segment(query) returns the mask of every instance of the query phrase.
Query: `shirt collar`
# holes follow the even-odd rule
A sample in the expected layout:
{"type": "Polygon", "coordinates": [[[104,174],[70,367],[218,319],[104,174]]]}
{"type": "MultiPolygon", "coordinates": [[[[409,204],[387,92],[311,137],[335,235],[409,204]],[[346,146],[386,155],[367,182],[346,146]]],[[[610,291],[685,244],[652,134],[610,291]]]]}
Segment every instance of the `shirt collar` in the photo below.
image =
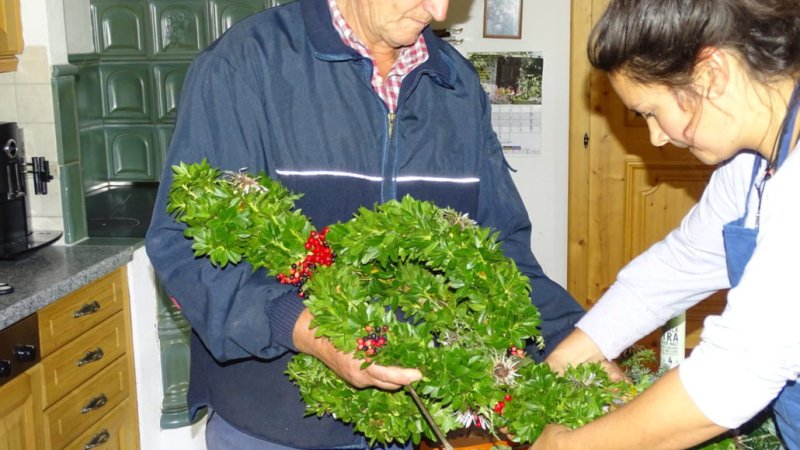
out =
{"type": "MultiPolygon", "coordinates": [[[[332,25],[332,16],[326,0],[299,0],[300,6],[307,35],[317,58],[328,61],[340,61],[352,59],[359,56],[357,52],[345,44],[338,38],[338,34],[332,25]]],[[[437,74],[436,78],[446,85],[452,87],[455,83],[457,74],[452,70],[452,64],[442,48],[443,42],[435,36],[430,26],[424,29],[422,34],[428,47],[429,55],[428,61],[424,64],[425,70],[430,70],[437,74]]]]}

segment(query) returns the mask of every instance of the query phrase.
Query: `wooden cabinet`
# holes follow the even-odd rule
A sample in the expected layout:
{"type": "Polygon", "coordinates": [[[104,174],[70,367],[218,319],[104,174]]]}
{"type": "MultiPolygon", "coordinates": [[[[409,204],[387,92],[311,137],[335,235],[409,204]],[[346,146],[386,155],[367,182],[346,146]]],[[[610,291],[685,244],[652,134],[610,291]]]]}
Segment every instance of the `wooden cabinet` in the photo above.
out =
{"type": "Polygon", "coordinates": [[[40,310],[38,314],[42,360],[32,372],[37,411],[41,416],[41,432],[37,433],[39,448],[50,450],[70,448],[117,449],[138,449],[138,432],[133,360],[131,345],[130,312],[126,274],[122,268],[40,310]]]}
{"type": "Polygon", "coordinates": [[[34,407],[31,378],[28,373],[23,373],[8,383],[0,387],[0,450],[32,450],[36,448],[35,441],[34,407]]]}
{"type": "Polygon", "coordinates": [[[0,72],[16,71],[18,61],[16,55],[22,52],[23,48],[23,43],[19,0],[0,0],[0,72]]]}

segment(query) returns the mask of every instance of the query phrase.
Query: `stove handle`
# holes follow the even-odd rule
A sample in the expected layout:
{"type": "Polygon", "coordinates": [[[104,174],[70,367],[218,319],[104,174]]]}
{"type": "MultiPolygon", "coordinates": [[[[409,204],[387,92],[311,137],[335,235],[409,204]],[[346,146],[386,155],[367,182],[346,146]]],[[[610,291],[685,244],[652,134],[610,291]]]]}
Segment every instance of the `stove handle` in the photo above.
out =
{"type": "Polygon", "coordinates": [[[36,348],[34,345],[27,344],[23,345],[19,345],[14,348],[13,354],[17,361],[22,362],[28,362],[36,360],[36,348]]]}
{"type": "Polygon", "coordinates": [[[12,372],[11,361],[9,360],[0,360],[0,378],[7,378],[11,376],[12,372]]]}

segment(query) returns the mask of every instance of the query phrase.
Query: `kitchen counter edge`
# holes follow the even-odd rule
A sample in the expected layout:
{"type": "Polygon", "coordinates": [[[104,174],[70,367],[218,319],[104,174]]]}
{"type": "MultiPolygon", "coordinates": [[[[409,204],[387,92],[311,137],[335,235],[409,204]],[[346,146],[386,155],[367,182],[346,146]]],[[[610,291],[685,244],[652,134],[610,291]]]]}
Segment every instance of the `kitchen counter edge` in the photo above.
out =
{"type": "Polygon", "coordinates": [[[17,259],[0,261],[0,281],[10,285],[15,289],[12,293],[0,296],[0,330],[8,327],[61,298],[83,287],[125,265],[132,260],[134,251],[143,245],[143,240],[90,240],[84,243],[68,246],[54,245],[34,251],[17,259]]]}

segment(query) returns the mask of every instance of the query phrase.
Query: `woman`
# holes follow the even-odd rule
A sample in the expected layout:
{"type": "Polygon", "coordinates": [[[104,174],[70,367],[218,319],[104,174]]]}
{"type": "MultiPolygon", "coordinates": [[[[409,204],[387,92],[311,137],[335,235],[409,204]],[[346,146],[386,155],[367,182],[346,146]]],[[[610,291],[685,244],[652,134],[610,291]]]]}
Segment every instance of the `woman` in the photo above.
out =
{"type": "Polygon", "coordinates": [[[613,0],[591,34],[588,54],[593,65],[606,72],[623,103],[646,120],[653,146],[668,144],[687,149],[704,163],[718,165],[702,197],[676,230],[623,268],[613,286],[547,359],[554,368],[617,357],[624,349],[677,314],[719,289],[730,288],[724,313],[707,318],[700,343],[682,365],[664,375],[657,383],[629,404],[592,423],[572,431],[551,424],[531,449],[673,449],[694,446],[742,424],[776,399],[774,406],[780,434],[787,448],[800,450],[800,387],[796,382],[800,368],[800,294],[796,282],[800,241],[800,153],[797,149],[800,66],[800,6],[796,0],[613,0]]]}

